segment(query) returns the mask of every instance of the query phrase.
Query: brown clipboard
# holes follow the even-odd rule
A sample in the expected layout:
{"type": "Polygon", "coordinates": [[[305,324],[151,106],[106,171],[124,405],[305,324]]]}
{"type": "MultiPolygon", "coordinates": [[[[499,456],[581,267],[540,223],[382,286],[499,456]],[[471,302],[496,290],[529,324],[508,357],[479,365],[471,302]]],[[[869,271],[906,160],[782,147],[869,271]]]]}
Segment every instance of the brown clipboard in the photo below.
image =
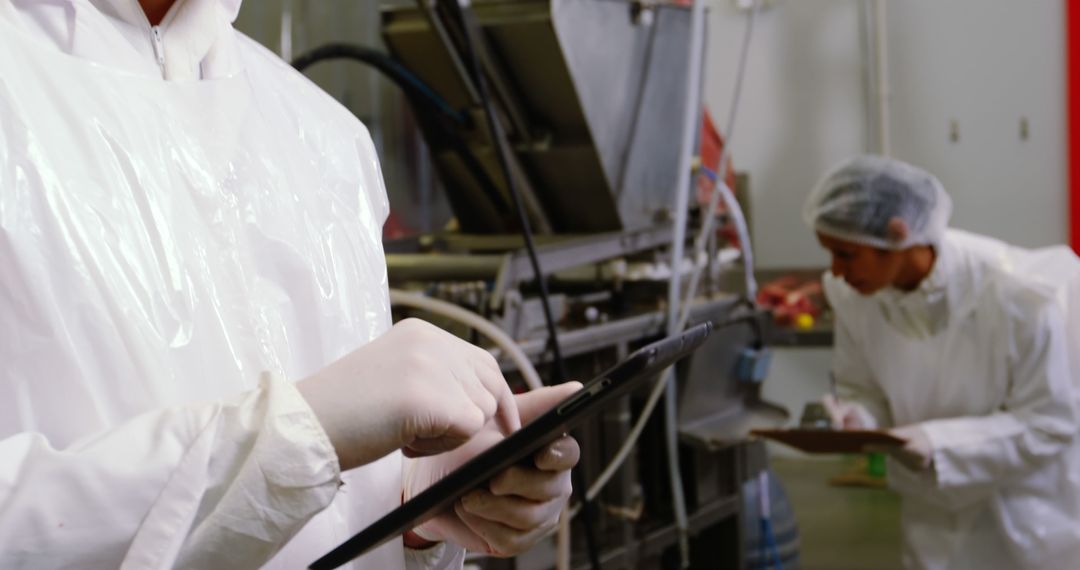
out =
{"type": "Polygon", "coordinates": [[[837,430],[805,429],[758,429],[749,432],[753,435],[779,442],[804,452],[812,454],[853,454],[864,453],[868,447],[905,446],[905,440],[882,430],[837,430]]]}

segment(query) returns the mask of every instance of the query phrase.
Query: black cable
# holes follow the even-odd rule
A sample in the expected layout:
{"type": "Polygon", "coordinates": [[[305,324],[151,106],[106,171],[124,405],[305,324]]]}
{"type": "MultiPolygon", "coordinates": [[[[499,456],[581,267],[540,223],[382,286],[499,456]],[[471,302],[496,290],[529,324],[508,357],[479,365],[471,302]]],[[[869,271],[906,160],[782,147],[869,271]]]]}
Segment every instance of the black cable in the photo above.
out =
{"type": "Polygon", "coordinates": [[[485,75],[480,65],[479,58],[474,46],[477,42],[475,25],[470,19],[470,13],[466,7],[459,7],[459,13],[464,33],[462,34],[472,73],[479,92],[489,132],[499,164],[515,206],[530,263],[538,283],[546,326],[548,330],[548,344],[553,356],[555,364],[550,383],[555,384],[567,381],[567,376],[559,342],[557,330],[551,309],[550,298],[546,277],[541,268],[532,233],[531,224],[513,172],[510,166],[510,159],[506,148],[502,141],[506,139],[501,124],[495,114],[485,75]]]}
{"type": "Polygon", "coordinates": [[[375,67],[405,91],[425,99],[443,114],[457,124],[463,124],[467,122],[464,114],[454,108],[421,80],[410,70],[389,55],[374,49],[354,44],[340,43],[328,43],[312,49],[294,58],[291,63],[294,68],[301,72],[312,65],[325,60],[345,58],[363,62],[375,67]]]}
{"type": "MultiPolygon", "coordinates": [[[[626,138],[627,142],[621,155],[617,179],[614,188],[618,195],[622,195],[626,181],[626,175],[630,166],[630,155],[636,143],[641,122],[642,109],[646,98],[645,94],[653,67],[653,60],[652,53],[656,42],[657,30],[661,27],[657,21],[650,28],[646,46],[643,57],[646,66],[641,70],[641,77],[636,90],[633,119],[631,125],[630,131],[626,138]]],[[[655,17],[661,17],[657,13],[655,17]]]]}
{"type": "MultiPolygon", "coordinates": [[[[514,202],[521,225],[521,229],[532,268],[539,285],[542,306],[549,336],[548,342],[554,358],[553,384],[568,381],[550,303],[546,277],[541,268],[533,239],[529,218],[510,166],[510,159],[503,141],[505,137],[495,113],[485,77],[476,49],[478,28],[472,20],[469,8],[460,4],[455,0],[449,0],[444,3],[452,12],[456,10],[462,29],[463,45],[468,56],[472,74],[479,92],[490,134],[506,183],[514,202]]],[[[583,523],[585,528],[586,546],[593,570],[601,570],[597,538],[595,530],[596,508],[594,502],[588,500],[584,492],[586,488],[580,470],[573,470],[572,475],[575,479],[575,487],[579,489],[584,515],[583,523]]]]}
{"type": "Polygon", "coordinates": [[[761,321],[762,316],[755,308],[753,313],[730,318],[723,321],[713,321],[714,330],[717,330],[741,324],[748,324],[754,332],[755,338],[752,346],[755,350],[759,350],[765,347],[767,340],[764,327],[761,321]]]}
{"type": "Polygon", "coordinates": [[[468,116],[454,109],[431,88],[406,67],[389,55],[373,49],[358,45],[341,43],[328,43],[312,49],[293,59],[291,65],[301,72],[319,62],[336,59],[347,59],[372,66],[403,90],[426,134],[432,149],[438,143],[449,147],[473,176],[480,189],[494,208],[496,217],[510,216],[510,207],[477,158],[470,150],[455,127],[468,125],[468,116]],[[438,117],[430,116],[429,108],[437,110],[438,117]],[[440,117],[448,120],[455,126],[447,127],[440,117]]]}

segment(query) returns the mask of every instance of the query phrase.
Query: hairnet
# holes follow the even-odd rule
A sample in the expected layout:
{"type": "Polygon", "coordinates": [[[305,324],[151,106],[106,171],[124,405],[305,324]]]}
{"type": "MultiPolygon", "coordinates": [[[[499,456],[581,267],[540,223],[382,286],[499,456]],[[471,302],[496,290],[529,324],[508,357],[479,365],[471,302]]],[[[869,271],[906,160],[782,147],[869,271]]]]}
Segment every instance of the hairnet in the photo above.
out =
{"type": "Polygon", "coordinates": [[[809,226],[818,232],[835,238],[889,250],[897,250],[917,245],[938,243],[944,234],[951,214],[952,204],[942,185],[933,175],[901,161],[884,157],[867,155],[855,157],[846,161],[826,175],[811,193],[804,209],[804,219],[809,226]],[[905,240],[896,240],[890,235],[889,224],[894,217],[906,222],[908,233],[905,240]]]}

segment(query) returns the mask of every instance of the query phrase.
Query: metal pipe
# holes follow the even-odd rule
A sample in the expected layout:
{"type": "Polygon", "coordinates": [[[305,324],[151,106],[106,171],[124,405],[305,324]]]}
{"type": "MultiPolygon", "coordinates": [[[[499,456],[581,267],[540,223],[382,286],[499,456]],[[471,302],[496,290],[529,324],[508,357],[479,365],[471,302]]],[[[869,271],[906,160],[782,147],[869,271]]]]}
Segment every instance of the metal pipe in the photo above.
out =
{"type": "Polygon", "coordinates": [[[498,62],[492,55],[485,42],[480,42],[476,47],[481,66],[489,81],[497,98],[501,103],[504,113],[512,128],[512,132],[520,143],[528,145],[534,141],[532,131],[525,114],[522,110],[515,95],[498,62]]]}
{"type": "Polygon", "coordinates": [[[556,570],[571,570],[572,539],[571,530],[571,524],[573,516],[569,505],[567,505],[560,516],[560,520],[557,528],[556,547],[556,570]]]}
{"type": "Polygon", "coordinates": [[[435,10],[436,0],[417,0],[418,6],[426,18],[440,41],[466,91],[471,104],[478,105],[480,101],[479,92],[472,81],[467,69],[446,29],[435,10]]]}
{"type": "MultiPolygon", "coordinates": [[[[671,270],[668,293],[667,332],[670,337],[679,333],[678,326],[681,295],[681,277],[684,254],[688,215],[691,163],[699,118],[704,50],[705,2],[698,0],[693,3],[691,10],[690,33],[687,58],[689,71],[685,93],[682,137],[673,211],[675,218],[672,243],[671,270]]],[[[682,568],[689,567],[688,519],[679,458],[677,416],[677,389],[673,369],[669,368],[664,374],[665,390],[665,406],[664,423],[669,475],[674,511],[678,533],[682,568]]]]}
{"type": "Polygon", "coordinates": [[[883,156],[891,156],[891,127],[889,113],[889,108],[891,96],[888,68],[886,0],[875,0],[875,30],[877,89],[877,101],[878,123],[877,127],[878,143],[878,152],[883,156]]]}
{"type": "Polygon", "coordinates": [[[877,150],[877,116],[875,100],[876,84],[873,32],[874,11],[873,4],[874,0],[861,0],[859,4],[859,30],[862,59],[865,132],[864,133],[864,152],[873,153],[877,150]]]}
{"type": "Polygon", "coordinates": [[[495,278],[506,262],[506,255],[426,254],[386,254],[386,261],[390,280],[400,282],[404,281],[477,280],[485,280],[495,278]]]}

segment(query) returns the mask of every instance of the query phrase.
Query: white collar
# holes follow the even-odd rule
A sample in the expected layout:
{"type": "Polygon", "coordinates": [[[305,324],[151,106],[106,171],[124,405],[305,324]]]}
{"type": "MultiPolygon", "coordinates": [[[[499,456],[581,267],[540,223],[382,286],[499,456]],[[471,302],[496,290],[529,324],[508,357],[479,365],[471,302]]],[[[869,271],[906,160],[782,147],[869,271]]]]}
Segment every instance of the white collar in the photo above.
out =
{"type": "Polygon", "coordinates": [[[6,14],[0,12],[0,17],[13,18],[15,23],[46,44],[67,54],[108,67],[140,75],[150,75],[172,80],[199,80],[233,75],[241,68],[235,45],[236,33],[230,25],[239,6],[238,0],[177,0],[156,30],[152,28],[137,0],[57,0],[49,3],[36,0],[11,0],[12,10],[6,14]]]}
{"type": "MultiPolygon", "coordinates": [[[[161,39],[161,48],[154,47],[154,53],[162,65],[163,76],[167,79],[198,79],[203,76],[202,63],[208,56],[231,19],[222,6],[221,0],[177,0],[157,26],[161,39]]],[[[91,0],[91,2],[111,11],[125,22],[133,26],[152,28],[137,0],[91,0]]]]}
{"type": "Polygon", "coordinates": [[[951,245],[943,241],[935,246],[935,256],[934,265],[929,273],[913,291],[903,291],[890,287],[885,289],[874,295],[885,319],[895,328],[907,336],[918,339],[926,339],[935,335],[949,324],[950,310],[956,309],[956,300],[950,292],[950,276],[954,275],[955,253],[951,249],[951,245]]]}

